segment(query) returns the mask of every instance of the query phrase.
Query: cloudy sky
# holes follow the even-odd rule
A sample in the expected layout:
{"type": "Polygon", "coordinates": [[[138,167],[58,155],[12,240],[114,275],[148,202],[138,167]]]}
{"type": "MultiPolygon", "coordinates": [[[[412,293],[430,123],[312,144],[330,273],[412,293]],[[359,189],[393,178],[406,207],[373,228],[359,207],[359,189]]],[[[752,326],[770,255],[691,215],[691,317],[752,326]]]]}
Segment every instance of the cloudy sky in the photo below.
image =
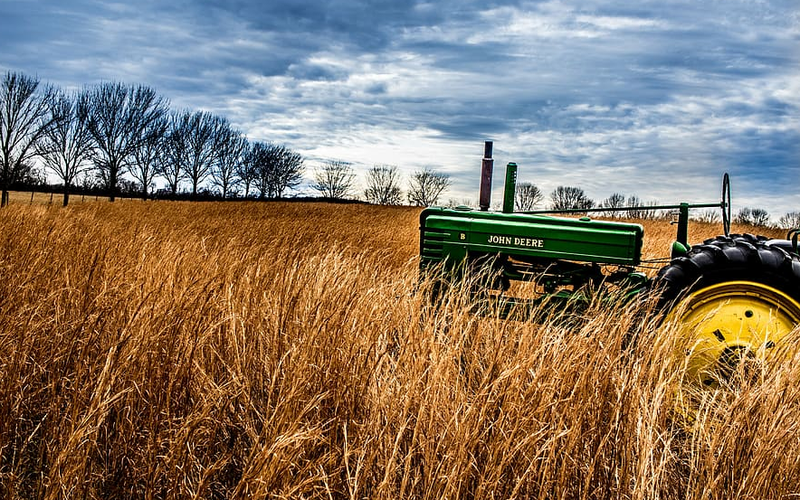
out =
{"type": "Polygon", "coordinates": [[[0,70],[22,71],[66,89],[109,80],[150,85],[170,100],[173,109],[203,109],[225,116],[251,139],[280,143],[304,155],[310,174],[315,166],[328,159],[351,161],[360,173],[377,164],[394,164],[406,175],[426,165],[450,174],[454,184],[444,198],[476,201],[484,139],[495,141],[495,187],[502,185],[502,166],[512,160],[520,165],[519,181],[531,181],[548,193],[558,185],[578,186],[598,202],[616,191],[663,203],[716,201],[723,171],[732,174],[734,208],[762,206],[774,217],[800,208],[800,3],[796,0],[650,0],[624,1],[389,0],[143,0],[119,2],[86,0],[0,0],[0,70]]]}

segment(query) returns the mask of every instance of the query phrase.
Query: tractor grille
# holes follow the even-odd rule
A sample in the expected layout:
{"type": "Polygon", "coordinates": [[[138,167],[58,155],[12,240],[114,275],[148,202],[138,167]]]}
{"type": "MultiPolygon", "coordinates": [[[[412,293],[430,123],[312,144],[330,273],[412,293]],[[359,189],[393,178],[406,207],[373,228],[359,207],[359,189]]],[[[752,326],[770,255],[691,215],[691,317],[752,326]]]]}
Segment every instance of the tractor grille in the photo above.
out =
{"type": "Polygon", "coordinates": [[[451,233],[440,229],[429,228],[422,229],[421,260],[428,263],[439,262],[444,260],[444,242],[450,238],[451,233]]]}

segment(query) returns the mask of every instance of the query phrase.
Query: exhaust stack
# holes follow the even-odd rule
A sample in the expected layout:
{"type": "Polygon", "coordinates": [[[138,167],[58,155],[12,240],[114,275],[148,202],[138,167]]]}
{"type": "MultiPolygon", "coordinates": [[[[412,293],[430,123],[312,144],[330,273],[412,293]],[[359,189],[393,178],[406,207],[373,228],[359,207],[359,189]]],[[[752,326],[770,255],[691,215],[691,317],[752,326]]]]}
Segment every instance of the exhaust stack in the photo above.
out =
{"type": "Polygon", "coordinates": [[[512,162],[507,164],[506,171],[506,175],[504,189],[503,213],[513,213],[514,209],[517,174],[517,164],[512,162]]]}
{"type": "Polygon", "coordinates": [[[490,207],[491,203],[492,175],[493,173],[493,164],[492,153],[493,141],[485,141],[484,154],[482,161],[479,201],[481,211],[488,211],[490,207]]]}

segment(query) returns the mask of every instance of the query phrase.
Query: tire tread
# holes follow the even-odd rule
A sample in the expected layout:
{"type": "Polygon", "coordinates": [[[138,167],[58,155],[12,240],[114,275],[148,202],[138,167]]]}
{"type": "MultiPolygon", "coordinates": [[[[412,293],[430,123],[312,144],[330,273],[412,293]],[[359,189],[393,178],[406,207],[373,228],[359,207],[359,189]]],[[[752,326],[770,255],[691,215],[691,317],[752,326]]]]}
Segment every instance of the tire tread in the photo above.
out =
{"type": "Polygon", "coordinates": [[[733,234],[729,236],[720,236],[705,240],[701,245],[696,245],[685,255],[674,259],[658,273],[652,284],[659,292],[659,308],[669,308],[693,291],[706,286],[727,281],[744,280],[757,281],[777,288],[788,294],[796,300],[800,301],[800,257],[786,252],[781,248],[767,245],[768,238],[749,234],[733,234]]]}

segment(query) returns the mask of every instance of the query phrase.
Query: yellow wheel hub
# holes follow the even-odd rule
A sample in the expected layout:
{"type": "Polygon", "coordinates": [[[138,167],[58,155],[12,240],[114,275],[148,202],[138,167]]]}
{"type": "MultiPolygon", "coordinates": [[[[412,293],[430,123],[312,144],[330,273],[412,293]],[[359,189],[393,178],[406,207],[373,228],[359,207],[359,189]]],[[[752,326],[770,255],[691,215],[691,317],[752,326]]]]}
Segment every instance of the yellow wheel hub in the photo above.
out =
{"type": "Polygon", "coordinates": [[[675,309],[674,314],[679,314],[680,329],[682,338],[677,355],[684,361],[685,375],[678,401],[682,414],[691,413],[691,408],[697,404],[698,390],[688,390],[693,387],[703,392],[724,387],[730,387],[738,375],[755,375],[756,368],[769,357],[781,340],[789,334],[800,321],[800,303],[781,291],[763,284],[749,281],[730,281],[703,288],[688,296],[686,308],[675,309]]]}

